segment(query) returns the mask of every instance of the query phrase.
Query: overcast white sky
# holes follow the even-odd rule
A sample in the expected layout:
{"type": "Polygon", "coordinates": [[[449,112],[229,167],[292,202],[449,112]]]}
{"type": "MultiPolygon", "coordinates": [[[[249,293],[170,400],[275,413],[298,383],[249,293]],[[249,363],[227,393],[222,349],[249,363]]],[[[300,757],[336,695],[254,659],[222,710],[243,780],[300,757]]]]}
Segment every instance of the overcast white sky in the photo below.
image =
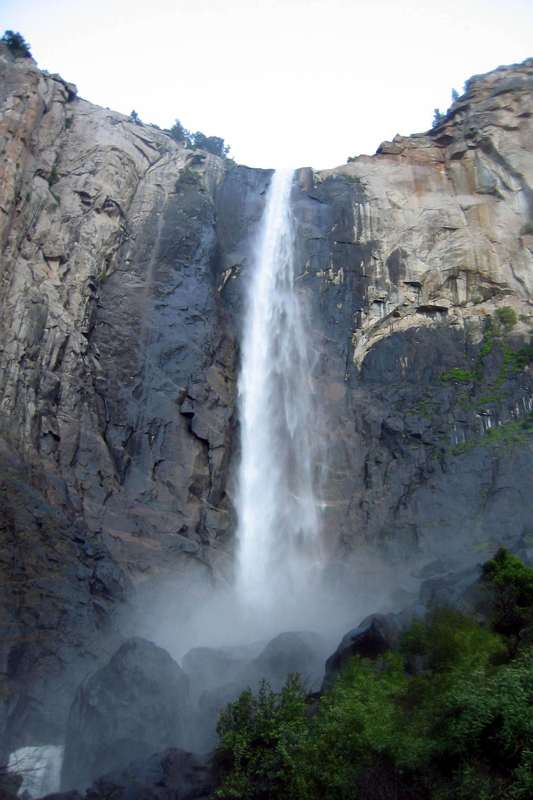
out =
{"type": "Polygon", "coordinates": [[[468,77],[533,56],[533,0],[448,0],[434,4],[427,0],[226,0],[77,0],[0,0],[0,27],[22,32],[39,66],[77,84],[81,97],[127,114],[134,108],[143,120],[168,128],[177,116],[188,129],[225,137],[237,162],[259,167],[294,166],[332,167],[345,162],[348,156],[374,152],[382,140],[429,129],[435,106],[444,110],[450,105],[452,86],[461,92],[468,77]]]}

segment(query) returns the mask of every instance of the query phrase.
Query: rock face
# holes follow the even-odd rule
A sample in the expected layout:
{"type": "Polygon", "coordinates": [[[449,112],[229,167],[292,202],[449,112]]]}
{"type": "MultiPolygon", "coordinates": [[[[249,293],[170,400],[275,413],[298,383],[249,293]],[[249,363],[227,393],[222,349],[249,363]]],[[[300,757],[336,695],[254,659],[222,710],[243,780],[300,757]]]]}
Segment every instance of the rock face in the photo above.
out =
{"type": "Polygon", "coordinates": [[[108,774],[97,780],[86,793],[86,800],[129,800],[129,798],[152,798],[160,800],[194,800],[195,798],[210,797],[215,785],[207,763],[207,758],[175,748],[168,748],[163,755],[155,754],[150,758],[134,762],[120,772],[108,774]]]}
{"type": "Polygon", "coordinates": [[[106,666],[95,673],[77,692],[69,715],[62,775],[62,786],[64,790],[85,788],[101,774],[122,768],[133,760],[183,743],[192,717],[188,678],[166,651],[143,639],[133,638],[124,643],[106,666]]]}
{"type": "Polygon", "coordinates": [[[104,545],[85,529],[72,522],[64,483],[57,479],[52,486],[63,503],[46,499],[41,489],[47,482],[46,476],[27,469],[14,451],[4,440],[0,441],[0,765],[10,752],[24,745],[62,744],[71,699],[81,680],[117,648],[119,636],[113,612],[132,596],[131,581],[111,559],[104,545]]]}
{"type": "MultiPolygon", "coordinates": [[[[230,495],[237,456],[236,383],[244,290],[271,172],[238,166],[205,153],[185,150],[166,133],[80,99],[71,83],[39,71],[31,59],[16,59],[0,45],[0,228],[2,305],[0,311],[0,431],[19,458],[27,486],[74,526],[89,549],[104,553],[107,572],[122,568],[138,582],[188,570],[207,580],[230,576],[235,517],[230,495]]],[[[296,223],[298,284],[307,311],[316,358],[315,387],[324,409],[327,434],[324,533],[330,560],[346,563],[364,546],[393,560],[426,559],[509,543],[530,531],[533,452],[531,447],[533,284],[533,60],[471,79],[464,94],[433,131],[383,144],[377,153],[328,171],[299,170],[292,198],[296,223]]],[[[83,596],[89,598],[92,579],[85,573],[78,578],[83,596]]],[[[1,569],[12,569],[12,554],[1,569]]]]}

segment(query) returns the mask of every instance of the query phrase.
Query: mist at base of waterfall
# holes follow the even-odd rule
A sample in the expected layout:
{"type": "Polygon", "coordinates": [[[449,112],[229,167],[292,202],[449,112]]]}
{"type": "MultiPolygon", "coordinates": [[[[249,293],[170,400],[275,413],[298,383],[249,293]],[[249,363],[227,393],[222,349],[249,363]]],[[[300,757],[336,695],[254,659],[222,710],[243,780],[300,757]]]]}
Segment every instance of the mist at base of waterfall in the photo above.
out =
{"type": "Polygon", "coordinates": [[[266,642],[281,633],[292,631],[313,631],[331,642],[333,652],[343,635],[350,629],[357,626],[365,616],[373,612],[396,610],[390,596],[398,586],[405,585],[405,576],[401,579],[397,568],[386,564],[373,554],[362,552],[348,563],[339,560],[324,567],[318,580],[298,593],[285,591],[267,608],[258,609],[244,604],[232,585],[219,581],[212,584],[201,571],[172,576],[140,589],[136,608],[124,621],[125,634],[142,636],[165,648],[179,663],[188,650],[195,647],[243,646],[256,642],[266,642]]]}

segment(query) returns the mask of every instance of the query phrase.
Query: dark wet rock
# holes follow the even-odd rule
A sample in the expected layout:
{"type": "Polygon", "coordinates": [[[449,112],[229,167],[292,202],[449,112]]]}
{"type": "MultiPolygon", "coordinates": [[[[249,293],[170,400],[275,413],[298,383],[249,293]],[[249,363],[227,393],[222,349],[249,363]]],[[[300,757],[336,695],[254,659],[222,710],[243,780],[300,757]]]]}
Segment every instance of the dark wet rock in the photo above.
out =
{"type": "Polygon", "coordinates": [[[11,800],[11,798],[16,797],[19,790],[22,784],[23,780],[22,776],[16,773],[10,772],[7,771],[7,766],[0,766],[0,800],[11,800]]]}
{"type": "Polygon", "coordinates": [[[287,632],[281,634],[270,641],[260,655],[251,662],[248,671],[249,677],[255,676],[255,682],[263,678],[268,681],[274,691],[279,691],[284,684],[289,673],[299,673],[304,684],[311,691],[320,684],[323,676],[325,659],[329,651],[327,642],[320,636],[311,632],[287,632]]]}
{"type": "Polygon", "coordinates": [[[83,795],[75,789],[71,791],[63,792],[55,792],[44,796],[39,800],[83,800],[83,795]]]}
{"type": "Polygon", "coordinates": [[[213,687],[202,692],[198,700],[199,713],[196,724],[196,747],[201,750],[208,750],[214,747],[217,741],[216,728],[221,711],[230,703],[234,702],[247,687],[247,682],[243,673],[238,678],[221,686],[213,687]]]}
{"type": "Polygon", "coordinates": [[[103,543],[78,526],[73,509],[56,502],[65,488],[58,480],[54,490],[43,491],[47,478],[35,468],[29,469],[5,441],[0,439],[0,677],[3,689],[0,693],[0,758],[26,744],[62,744],[71,702],[78,685],[88,672],[93,671],[106,661],[119,644],[120,639],[116,624],[116,611],[132,594],[131,581],[112,559],[103,543]]]}
{"type": "Polygon", "coordinates": [[[207,681],[206,687],[200,694],[198,700],[199,717],[196,724],[198,738],[196,746],[201,749],[210,749],[216,742],[215,729],[221,711],[229,702],[234,702],[248,686],[256,693],[261,681],[265,680],[273,691],[279,691],[285,683],[289,673],[299,673],[304,685],[310,691],[320,685],[324,670],[324,665],[329,649],[327,642],[319,634],[303,631],[282,633],[269,642],[257,653],[258,645],[247,648],[198,648],[191,650],[184,659],[184,667],[192,673],[195,664],[207,681]]]}
{"type": "Polygon", "coordinates": [[[136,760],[122,770],[107,774],[95,781],[86,794],[85,800],[149,800],[158,798],[162,800],[192,800],[196,798],[209,797],[214,789],[214,782],[208,764],[208,757],[170,747],[162,754],[155,754],[149,758],[136,760]]]}
{"type": "Polygon", "coordinates": [[[263,643],[257,643],[246,646],[204,647],[194,648],[187,652],[182,660],[182,668],[189,678],[191,686],[191,695],[195,700],[200,692],[204,692],[216,687],[220,687],[232,681],[243,673],[249,664],[254,660],[264,647],[263,643]]]}
{"type": "Polygon", "coordinates": [[[413,618],[424,618],[426,610],[422,605],[415,605],[397,614],[392,613],[384,614],[379,613],[373,614],[363,620],[359,626],[345,634],[336,651],[328,659],[326,663],[326,673],[322,686],[323,690],[328,688],[336,676],[349,661],[354,656],[376,660],[390,649],[395,648],[399,642],[401,632],[412,624],[413,618]]]}
{"type": "Polygon", "coordinates": [[[419,595],[420,600],[423,605],[436,607],[451,606],[459,607],[471,611],[479,593],[480,566],[476,566],[455,572],[443,577],[426,579],[421,585],[419,595]]]}
{"type": "Polygon", "coordinates": [[[62,782],[64,788],[83,788],[103,772],[114,770],[147,753],[182,744],[192,717],[188,678],[166,651],[143,639],[133,638],[123,644],[108,664],[93,675],[80,687],[74,699],[67,726],[62,782]]]}

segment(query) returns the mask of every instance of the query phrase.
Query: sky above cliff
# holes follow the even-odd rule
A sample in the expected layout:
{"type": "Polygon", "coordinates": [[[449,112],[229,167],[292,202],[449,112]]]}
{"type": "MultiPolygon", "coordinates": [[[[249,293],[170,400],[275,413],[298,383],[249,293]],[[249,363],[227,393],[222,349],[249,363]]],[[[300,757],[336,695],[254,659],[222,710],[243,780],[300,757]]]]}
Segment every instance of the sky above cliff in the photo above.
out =
{"type": "Polygon", "coordinates": [[[462,92],[464,82],[471,76],[533,56],[533,2],[529,0],[449,0],[442,5],[419,0],[267,0],[150,0],[91,0],[74,4],[71,0],[0,0],[0,19],[4,28],[22,32],[39,66],[77,84],[81,96],[92,102],[128,114],[135,108],[142,120],[168,128],[178,117],[186,128],[225,138],[237,162],[256,167],[295,166],[334,167],[355,154],[373,153],[382,140],[429,129],[435,107],[445,110],[450,105],[452,87],[462,92]]]}

